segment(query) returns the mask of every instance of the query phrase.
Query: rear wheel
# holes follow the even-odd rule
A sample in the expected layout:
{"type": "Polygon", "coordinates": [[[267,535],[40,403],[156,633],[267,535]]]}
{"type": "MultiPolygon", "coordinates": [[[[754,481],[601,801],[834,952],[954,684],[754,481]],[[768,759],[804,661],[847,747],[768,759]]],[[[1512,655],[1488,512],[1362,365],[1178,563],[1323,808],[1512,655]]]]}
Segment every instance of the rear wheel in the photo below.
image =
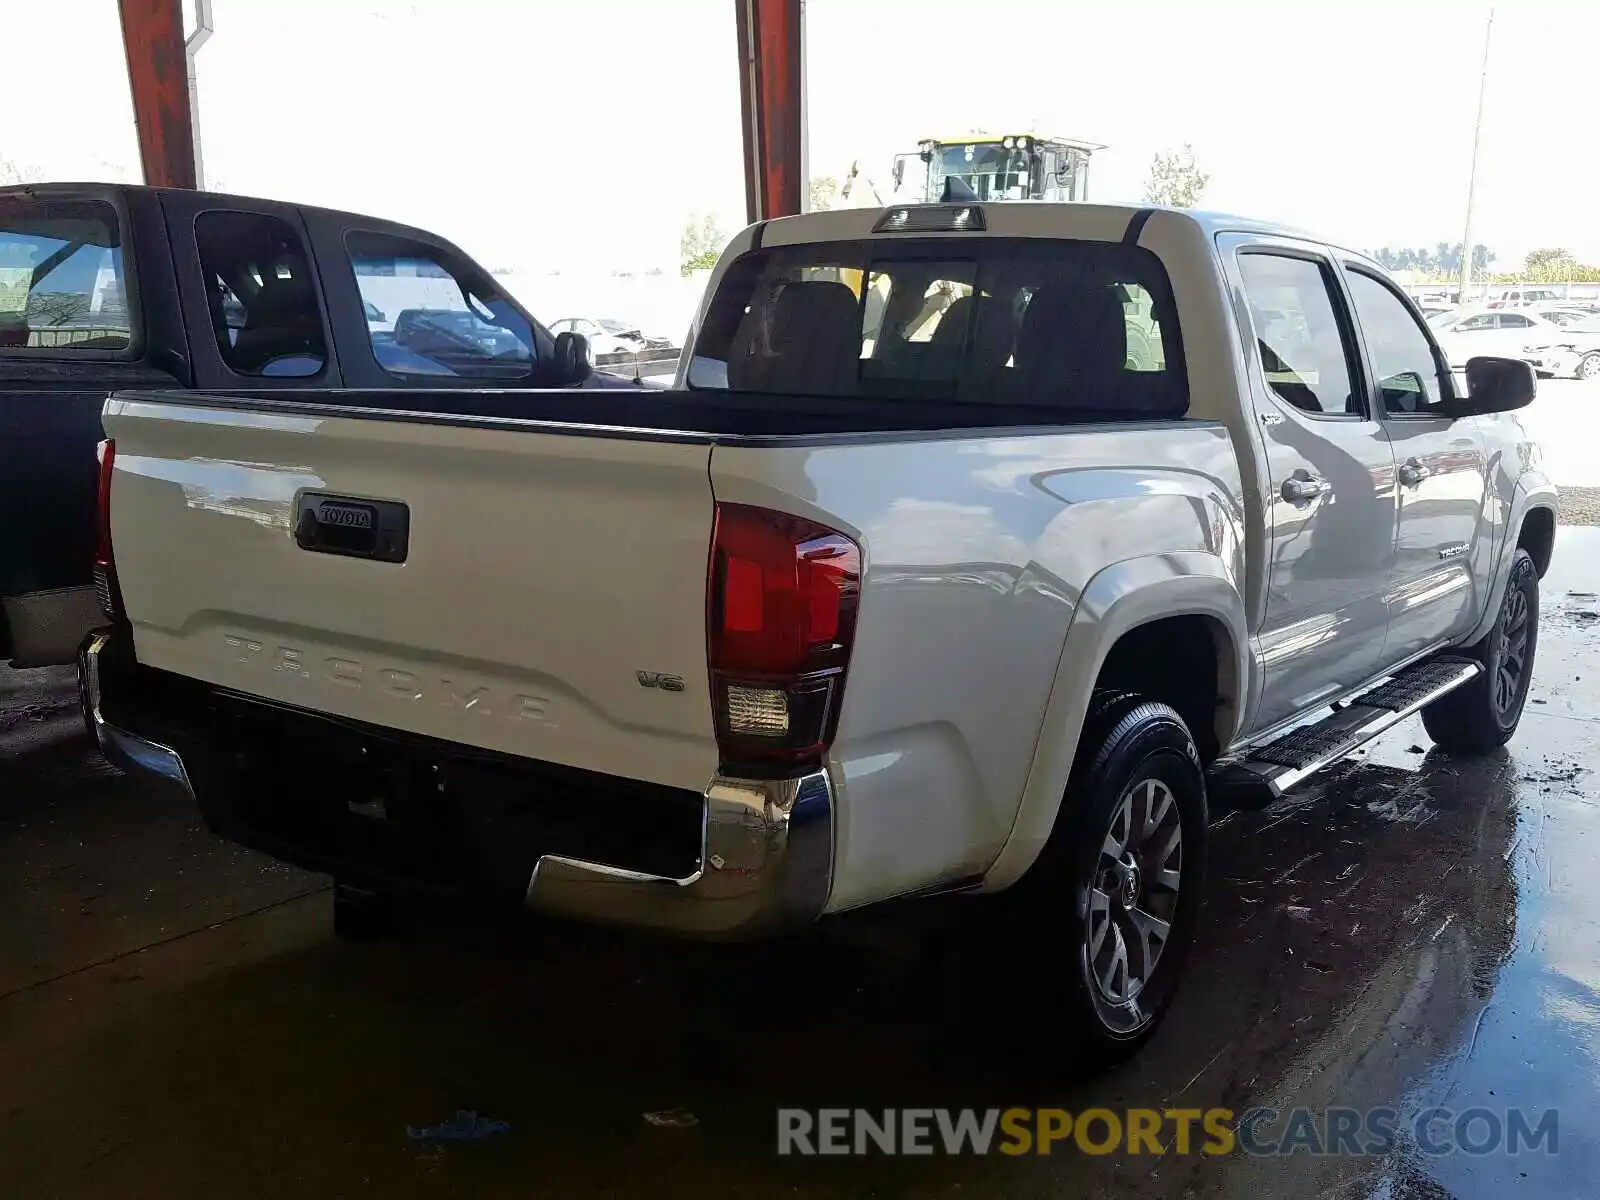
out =
{"type": "Polygon", "coordinates": [[[1490,632],[1467,653],[1485,667],[1474,679],[1423,708],[1423,724],[1434,743],[1453,754],[1474,755],[1486,753],[1504,744],[1515,732],[1528,696],[1537,643],[1539,607],[1539,582],[1536,568],[1528,551],[1518,548],[1514,556],[1501,609],[1490,632]]]}
{"type": "Polygon", "coordinates": [[[1586,354],[1580,360],[1575,370],[1576,378],[1586,380],[1600,378],[1600,352],[1591,352],[1586,354]]]}
{"type": "Polygon", "coordinates": [[[1031,970],[1066,1048],[1088,1066],[1106,1065],[1132,1054],[1154,1031],[1171,1006],[1196,927],[1203,877],[1207,816],[1204,781],[1194,742],[1181,717],[1170,706],[1122,695],[1098,699],[1080,742],[1079,758],[1050,843],[1018,890],[1029,908],[1025,921],[1044,935],[1031,941],[1031,970]]]}

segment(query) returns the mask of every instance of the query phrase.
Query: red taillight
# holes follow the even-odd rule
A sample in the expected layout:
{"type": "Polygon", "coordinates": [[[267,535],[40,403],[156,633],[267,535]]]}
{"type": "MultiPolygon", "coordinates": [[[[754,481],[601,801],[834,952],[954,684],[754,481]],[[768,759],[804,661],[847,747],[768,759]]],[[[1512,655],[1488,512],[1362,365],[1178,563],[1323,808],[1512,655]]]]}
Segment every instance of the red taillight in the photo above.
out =
{"type": "Polygon", "coordinates": [[[112,544],[110,502],[115,456],[115,441],[108,438],[98,444],[99,467],[96,517],[97,533],[97,546],[93,570],[95,586],[100,604],[107,617],[117,621],[123,618],[122,602],[116,574],[112,544]]]}
{"type": "Polygon", "coordinates": [[[708,649],[719,744],[725,759],[803,761],[817,758],[833,738],[853,636],[860,588],[861,551],[845,534],[800,517],[756,507],[719,503],[716,507],[708,597],[708,649]]]}

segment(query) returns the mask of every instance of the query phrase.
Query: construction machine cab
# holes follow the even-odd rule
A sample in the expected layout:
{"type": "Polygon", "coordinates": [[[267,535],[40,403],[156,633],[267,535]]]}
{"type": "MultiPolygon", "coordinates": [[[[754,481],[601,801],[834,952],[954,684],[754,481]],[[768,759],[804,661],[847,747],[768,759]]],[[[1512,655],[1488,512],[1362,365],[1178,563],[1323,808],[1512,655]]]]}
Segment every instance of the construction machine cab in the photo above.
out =
{"type": "Polygon", "coordinates": [[[1023,199],[1028,200],[1078,201],[1087,199],[1089,157],[1103,145],[1074,139],[1053,138],[1027,133],[1000,137],[978,135],[952,140],[924,139],[916,155],[898,155],[894,165],[895,197],[903,202],[938,202],[952,179],[960,181],[980,201],[1023,199]]]}

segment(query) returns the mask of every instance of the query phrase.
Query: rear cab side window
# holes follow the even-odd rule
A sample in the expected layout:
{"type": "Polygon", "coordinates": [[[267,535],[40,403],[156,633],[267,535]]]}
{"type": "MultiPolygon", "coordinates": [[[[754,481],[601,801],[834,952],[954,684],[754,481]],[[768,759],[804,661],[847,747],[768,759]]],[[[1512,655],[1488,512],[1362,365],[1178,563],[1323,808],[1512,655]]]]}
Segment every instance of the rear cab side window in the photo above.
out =
{"type": "Polygon", "coordinates": [[[1018,420],[1091,421],[1182,418],[1188,410],[1188,393],[1176,312],[1165,268],[1151,250],[1119,243],[988,238],[971,240],[897,238],[773,247],[744,254],[728,268],[708,306],[687,375],[689,388],[884,403],[934,403],[1016,409],[1018,420]]]}
{"type": "Polygon", "coordinates": [[[106,201],[41,199],[27,194],[0,194],[0,355],[12,351],[44,351],[49,356],[119,357],[133,348],[136,329],[128,298],[128,286],[116,210],[106,201]]]}
{"type": "Polygon", "coordinates": [[[1329,265],[1319,259],[1260,249],[1246,249],[1237,257],[1265,381],[1283,403],[1315,417],[1365,417],[1365,407],[1353,383],[1353,350],[1335,297],[1336,287],[1329,265]]]}
{"type": "Polygon", "coordinates": [[[241,375],[274,378],[311,378],[323,373],[328,357],[323,314],[309,259],[299,233],[284,219],[261,213],[216,210],[199,213],[195,220],[195,233],[210,315],[219,354],[229,369],[241,375]]]}
{"type": "Polygon", "coordinates": [[[367,329],[375,360],[384,371],[397,377],[443,377],[505,382],[526,379],[538,368],[541,358],[539,330],[502,287],[480,269],[438,247],[393,234],[353,230],[344,237],[353,275],[367,310],[367,329]]]}

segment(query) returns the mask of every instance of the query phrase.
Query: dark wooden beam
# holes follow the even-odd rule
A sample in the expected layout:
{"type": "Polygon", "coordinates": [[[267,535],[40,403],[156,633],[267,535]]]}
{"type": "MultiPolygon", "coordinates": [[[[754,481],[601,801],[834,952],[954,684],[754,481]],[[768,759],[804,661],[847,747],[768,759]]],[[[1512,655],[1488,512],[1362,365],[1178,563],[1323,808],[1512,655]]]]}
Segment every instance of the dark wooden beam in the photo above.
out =
{"type": "Polygon", "coordinates": [[[196,187],[196,165],[187,78],[182,0],[118,0],[144,179],[148,185],[187,188],[196,187]]]}
{"type": "Polygon", "coordinates": [[[748,216],[752,222],[802,212],[806,186],[805,104],[803,0],[734,0],[737,16],[748,216]]]}

